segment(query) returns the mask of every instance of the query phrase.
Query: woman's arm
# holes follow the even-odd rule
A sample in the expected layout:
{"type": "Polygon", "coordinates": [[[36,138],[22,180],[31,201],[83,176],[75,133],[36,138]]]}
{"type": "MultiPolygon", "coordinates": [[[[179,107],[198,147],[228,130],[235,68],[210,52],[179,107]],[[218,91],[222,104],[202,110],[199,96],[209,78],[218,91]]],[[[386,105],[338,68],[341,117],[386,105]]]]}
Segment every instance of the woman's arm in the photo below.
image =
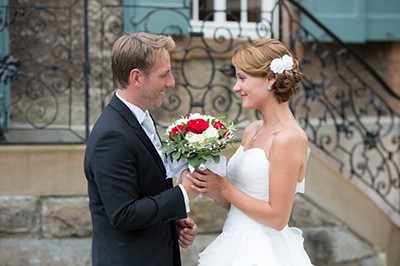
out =
{"type": "MultiPolygon", "coordinates": [[[[229,212],[231,203],[226,199],[224,197],[217,193],[211,193],[207,192],[203,194],[206,195],[212,198],[215,202],[229,212]]],[[[247,139],[251,138],[248,136],[254,135],[257,130],[257,123],[260,123],[260,121],[255,121],[246,127],[243,133],[242,138],[241,145],[244,146],[247,140],[247,139]]]]}
{"type": "Polygon", "coordinates": [[[275,136],[274,140],[271,147],[270,158],[270,168],[269,172],[270,180],[270,195],[269,202],[262,201],[254,198],[239,190],[224,179],[220,178],[210,171],[196,172],[192,173],[192,180],[196,187],[192,188],[199,192],[206,193],[206,192],[217,193],[250,217],[259,222],[278,230],[282,230],[286,225],[289,219],[293,203],[297,183],[300,170],[305,166],[307,151],[307,138],[297,134],[293,134],[288,131],[288,133],[283,132],[275,136]]]}

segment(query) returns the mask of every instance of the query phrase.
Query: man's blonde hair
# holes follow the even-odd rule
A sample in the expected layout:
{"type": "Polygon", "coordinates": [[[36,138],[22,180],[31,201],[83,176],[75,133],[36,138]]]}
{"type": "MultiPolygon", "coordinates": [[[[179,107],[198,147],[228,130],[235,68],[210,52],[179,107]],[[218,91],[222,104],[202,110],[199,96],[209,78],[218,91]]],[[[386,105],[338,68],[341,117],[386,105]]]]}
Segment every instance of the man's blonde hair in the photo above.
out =
{"type": "Polygon", "coordinates": [[[130,34],[124,34],[114,43],[111,56],[111,65],[113,81],[116,88],[122,89],[127,87],[129,83],[129,77],[131,70],[138,69],[146,75],[148,75],[153,68],[157,58],[165,48],[170,53],[176,45],[171,36],[158,35],[142,32],[135,32],[130,34]]]}

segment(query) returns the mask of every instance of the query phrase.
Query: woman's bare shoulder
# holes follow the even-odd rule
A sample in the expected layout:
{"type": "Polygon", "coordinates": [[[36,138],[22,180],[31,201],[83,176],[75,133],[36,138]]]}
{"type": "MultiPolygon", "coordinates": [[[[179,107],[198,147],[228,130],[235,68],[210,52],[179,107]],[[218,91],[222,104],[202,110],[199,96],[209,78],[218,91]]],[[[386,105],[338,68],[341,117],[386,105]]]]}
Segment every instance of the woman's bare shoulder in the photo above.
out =
{"type": "Polygon", "coordinates": [[[308,144],[308,138],[306,134],[303,129],[299,126],[298,125],[294,125],[289,127],[282,130],[275,136],[273,144],[276,148],[283,149],[289,151],[294,149],[307,150],[308,144]]]}
{"type": "Polygon", "coordinates": [[[244,130],[242,138],[242,145],[244,145],[249,138],[253,138],[256,133],[258,129],[262,124],[262,120],[258,120],[254,121],[247,126],[246,127],[244,130]]]}

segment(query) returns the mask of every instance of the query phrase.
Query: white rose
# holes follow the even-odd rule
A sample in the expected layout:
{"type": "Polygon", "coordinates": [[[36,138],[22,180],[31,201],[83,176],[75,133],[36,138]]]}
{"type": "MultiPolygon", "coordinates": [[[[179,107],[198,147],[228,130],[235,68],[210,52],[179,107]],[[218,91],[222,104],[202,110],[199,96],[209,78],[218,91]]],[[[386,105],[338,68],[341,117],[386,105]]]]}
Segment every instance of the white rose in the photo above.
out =
{"type": "Polygon", "coordinates": [[[209,127],[201,134],[205,136],[205,138],[211,138],[218,137],[218,130],[212,126],[209,127]]]}
{"type": "Polygon", "coordinates": [[[204,116],[198,113],[193,113],[195,114],[190,114],[190,120],[200,119],[204,119],[204,116]]]}
{"type": "Polygon", "coordinates": [[[282,57],[282,61],[285,68],[285,70],[291,70],[293,66],[294,62],[293,63],[293,58],[287,55],[285,55],[282,57]]]}
{"type": "Polygon", "coordinates": [[[176,122],[176,125],[182,125],[183,123],[188,124],[186,123],[190,120],[186,118],[180,118],[182,119],[178,119],[176,122]]]}
{"type": "Polygon", "coordinates": [[[281,58],[277,58],[273,59],[270,65],[270,69],[275,73],[283,73],[284,70],[291,70],[293,66],[293,61],[292,57],[288,56],[289,55],[285,55],[281,58]]]}
{"type": "Polygon", "coordinates": [[[185,137],[188,141],[190,143],[194,143],[196,142],[200,144],[204,142],[205,138],[206,137],[202,134],[196,134],[192,132],[188,132],[185,137]]]}

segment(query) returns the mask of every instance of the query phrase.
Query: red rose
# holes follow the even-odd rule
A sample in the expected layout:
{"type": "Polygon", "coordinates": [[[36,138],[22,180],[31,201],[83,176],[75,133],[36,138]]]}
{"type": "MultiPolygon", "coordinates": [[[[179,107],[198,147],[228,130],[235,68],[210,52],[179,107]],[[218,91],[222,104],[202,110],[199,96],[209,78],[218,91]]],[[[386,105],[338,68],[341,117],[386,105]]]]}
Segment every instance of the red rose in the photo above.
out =
{"type": "Polygon", "coordinates": [[[194,120],[189,120],[187,124],[187,129],[192,132],[196,134],[200,134],[204,131],[209,127],[209,122],[203,119],[192,119],[194,120]]]}
{"type": "MultiPolygon", "coordinates": [[[[226,129],[225,125],[218,121],[215,121],[214,126],[214,128],[218,129],[217,130],[221,129],[226,130],[227,128],[226,129]]],[[[228,134],[228,131],[224,132],[223,138],[224,136],[225,138],[228,134]]]]}
{"type": "Polygon", "coordinates": [[[226,127],[221,122],[217,121],[215,121],[214,126],[214,128],[219,129],[226,129],[226,127]]]}
{"type": "Polygon", "coordinates": [[[178,125],[174,127],[171,131],[169,137],[170,140],[174,140],[172,136],[170,135],[173,134],[176,136],[179,136],[177,135],[181,132],[183,132],[184,136],[185,134],[186,136],[187,130],[184,131],[185,127],[182,125],[178,125]]]}

